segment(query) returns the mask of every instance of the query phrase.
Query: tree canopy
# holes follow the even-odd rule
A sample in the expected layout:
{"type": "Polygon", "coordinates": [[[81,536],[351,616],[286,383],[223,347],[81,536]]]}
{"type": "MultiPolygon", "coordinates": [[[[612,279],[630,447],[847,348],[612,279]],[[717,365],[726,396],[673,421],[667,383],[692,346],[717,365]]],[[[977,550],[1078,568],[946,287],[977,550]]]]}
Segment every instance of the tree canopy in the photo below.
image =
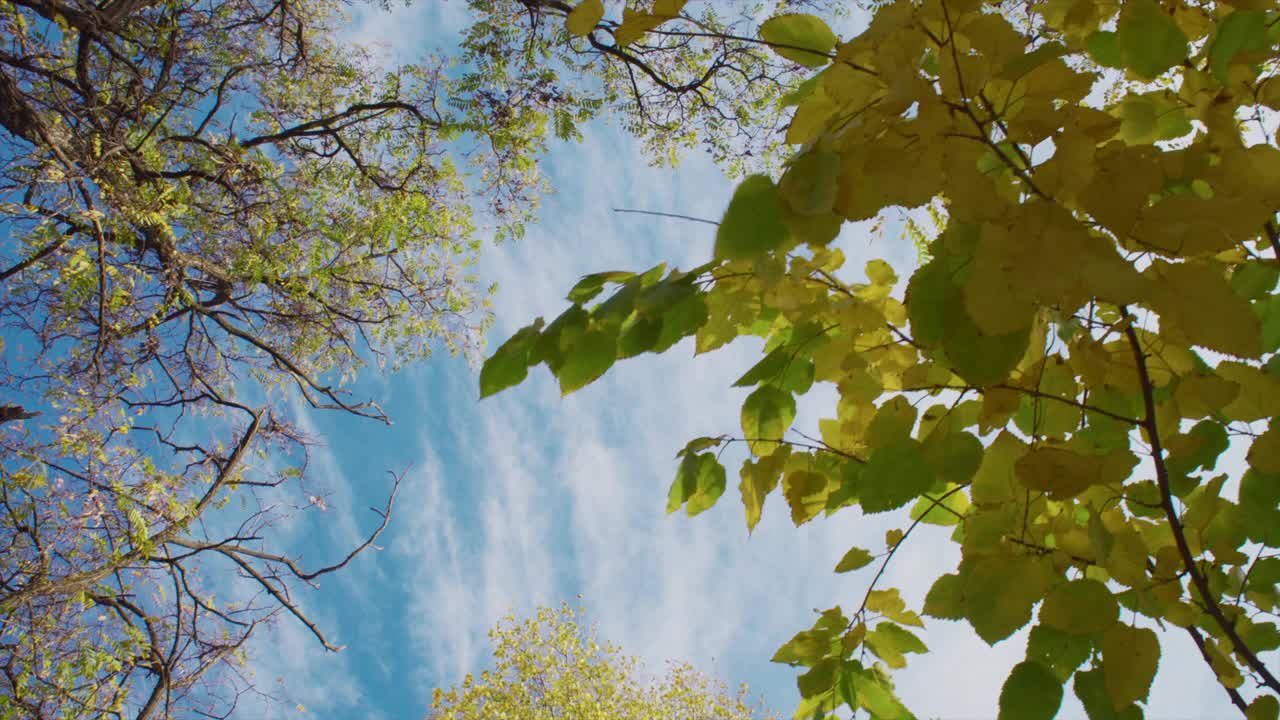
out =
{"type": "Polygon", "coordinates": [[[566,605],[558,608],[542,607],[529,619],[506,618],[488,633],[494,646],[493,667],[475,676],[467,675],[458,687],[435,689],[428,720],[473,720],[506,719],[551,720],[561,718],[595,720],[771,720],[748,702],[745,684],[734,693],[686,663],[670,663],[665,677],[650,681],[639,661],[626,655],[615,645],[600,642],[580,611],[566,605]]]}
{"type": "Polygon", "coordinates": [[[338,649],[295,594],[371,547],[388,522],[400,479],[394,478],[363,542],[319,568],[305,567],[277,543],[273,527],[291,513],[324,506],[306,487],[309,442],[291,402],[389,422],[381,408],[346,389],[368,363],[398,367],[426,357],[436,348],[473,354],[489,321],[486,294],[471,270],[484,237],[519,238],[546,185],[536,161],[551,137],[574,138],[579,124],[606,111],[618,115],[660,161],[673,163],[677,150],[705,141],[721,159],[764,165],[775,159],[781,128],[777,112],[723,114],[733,97],[769,108],[801,70],[750,39],[733,39],[757,8],[700,16],[702,31],[633,43],[621,25],[575,40],[562,23],[574,8],[551,0],[472,0],[474,23],[457,49],[396,67],[340,36],[353,5],[337,0],[279,2],[23,0],[0,8],[0,200],[6,241],[0,249],[0,390],[0,540],[6,547],[0,589],[0,717],[155,717],[181,713],[227,714],[252,686],[235,672],[257,627],[280,616],[302,623],[324,649],[338,649]]]}
{"type": "MultiPolygon", "coordinates": [[[[787,11],[766,19],[749,38],[805,71],[777,97],[789,110],[783,139],[792,151],[780,173],[750,175],[740,182],[699,268],[608,271],[586,276],[568,292],[569,309],[549,323],[539,319],[504,342],[483,365],[479,389],[484,397],[524,381],[531,366],[546,365],[566,395],[602,377],[619,359],[668,350],[690,337],[696,353],[709,353],[744,335],[764,338],[763,357],[731,384],[748,389],[738,430],[693,440],[681,451],[667,510],[698,514],[722,498],[733,448],[744,448],[739,489],[749,530],[778,489],[796,526],[823,517],[894,512],[902,523],[881,548],[852,548],[835,570],[872,572],[864,597],[823,612],[772,658],[801,668],[797,717],[832,717],[841,707],[878,718],[912,717],[890,680],[911,654],[925,652],[922,616],[966,622],[991,645],[1030,625],[1025,660],[1012,667],[998,703],[1001,718],[1053,718],[1067,691],[1078,697],[1092,720],[1141,717],[1162,653],[1194,652],[1243,716],[1276,718],[1280,688],[1274,669],[1280,529],[1280,354],[1280,230],[1280,156],[1274,131],[1280,103],[1280,26],[1274,4],[1260,2],[898,0],[881,4],[863,31],[841,39],[821,15],[787,11]],[[875,260],[851,272],[835,239],[845,224],[874,219],[895,208],[932,208],[938,227],[914,270],[875,260]],[[921,523],[951,527],[962,558],[915,607],[880,580],[921,523]],[[797,419],[797,399],[823,382],[835,387],[839,400],[825,418],[797,419]]],[[[701,31],[682,1],[628,5],[618,20],[613,4],[584,0],[566,16],[567,31],[588,41],[604,32],[636,44],[701,31]]],[[[729,97],[721,112],[749,115],[757,109],[729,97]]]]}
{"type": "Polygon", "coordinates": [[[555,101],[517,96],[450,104],[464,95],[443,57],[387,69],[368,51],[338,37],[349,7],[339,2],[25,0],[0,7],[0,199],[5,238],[0,254],[0,390],[6,398],[0,433],[0,717],[159,717],[181,712],[229,713],[246,687],[232,670],[255,627],[280,615],[303,623],[326,649],[336,648],[292,592],[345,565],[385,528],[396,480],[364,543],[321,567],[303,567],[274,543],[273,524],[307,503],[301,489],[308,443],[288,400],[386,421],[382,410],[342,389],[367,362],[404,365],[439,348],[470,352],[487,324],[486,292],[470,273],[485,226],[514,233],[536,201],[540,186],[531,157],[545,138],[542,109],[555,101]]]}

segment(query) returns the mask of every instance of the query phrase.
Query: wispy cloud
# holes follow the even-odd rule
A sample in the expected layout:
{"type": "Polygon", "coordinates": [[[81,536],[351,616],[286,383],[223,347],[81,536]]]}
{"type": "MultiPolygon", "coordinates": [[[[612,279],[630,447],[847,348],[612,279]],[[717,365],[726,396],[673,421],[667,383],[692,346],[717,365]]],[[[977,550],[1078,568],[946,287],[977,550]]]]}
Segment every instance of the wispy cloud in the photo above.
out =
{"type": "MultiPolygon", "coordinates": [[[[726,386],[758,356],[759,342],[741,341],[695,361],[688,342],[666,353],[625,361],[599,382],[565,399],[542,368],[520,387],[478,404],[474,371],[461,362],[440,359],[376,387],[398,424],[391,430],[314,418],[314,427],[332,446],[317,457],[320,482],[332,493],[333,528],[342,539],[358,534],[364,507],[380,487],[369,478],[412,462],[385,552],[365,557],[319,597],[321,616],[337,625],[350,649],[341,656],[321,655],[299,627],[281,628],[278,643],[261,654],[265,674],[281,673],[315,713],[347,718],[354,709],[383,708],[388,717],[417,717],[426,707],[432,686],[449,686],[488,663],[486,631],[504,615],[579,596],[603,634],[659,671],[665,659],[689,660],[734,682],[746,680],[784,715],[795,702],[794,670],[766,662],[774,649],[830,605],[858,606],[869,575],[836,576],[831,569],[851,544],[882,551],[886,529],[902,527],[900,515],[862,516],[853,510],[794,529],[781,496],[770,497],[754,535],[747,536],[731,457],[728,491],[717,506],[694,520],[662,512],[677,450],[690,437],[734,431],[744,393],[726,386]]],[[[557,190],[524,240],[487,249],[481,270],[500,285],[491,348],[536,316],[554,317],[565,308],[564,293],[580,275],[604,269],[642,269],[665,259],[687,268],[709,258],[714,231],[706,225],[613,212],[618,207],[719,218],[733,185],[706,161],[694,158],[676,172],[644,167],[637,146],[617,132],[593,125],[584,144],[556,146],[550,177],[557,190]]],[[[932,651],[897,676],[901,694],[921,717],[992,717],[1003,678],[1024,653],[1024,634],[988,649],[964,623],[930,621],[922,636],[932,651]]],[[[1225,698],[1196,656],[1189,640],[1170,633],[1148,718],[1225,716],[1225,698]]],[[[882,584],[901,587],[909,604],[918,609],[933,578],[955,567],[959,555],[943,530],[922,527],[889,567],[882,584]]],[[[465,2],[422,2],[391,15],[371,10],[351,30],[356,39],[409,41],[408,27],[441,38],[462,25],[465,2]]],[[[852,277],[870,257],[887,257],[905,276],[916,253],[908,241],[870,242],[864,225],[847,228],[840,240],[852,277]]],[[[825,388],[804,401],[803,424],[834,411],[834,392],[825,388]]],[[[1070,693],[1062,717],[1084,717],[1070,693]]],[[[411,43],[394,41],[386,52],[399,59],[411,43]]]]}

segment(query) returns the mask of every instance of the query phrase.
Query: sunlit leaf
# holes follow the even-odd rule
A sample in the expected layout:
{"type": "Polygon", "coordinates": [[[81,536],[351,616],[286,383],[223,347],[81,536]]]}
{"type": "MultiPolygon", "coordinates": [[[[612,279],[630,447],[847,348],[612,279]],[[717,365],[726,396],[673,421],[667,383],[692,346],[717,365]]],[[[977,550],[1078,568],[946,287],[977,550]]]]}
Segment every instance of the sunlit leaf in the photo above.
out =
{"type": "Polygon", "coordinates": [[[759,29],[760,38],[771,45],[775,52],[788,59],[808,67],[822,67],[830,61],[827,56],[833,49],[837,41],[836,36],[822,19],[808,14],[784,14],[766,20],[759,29]]]}

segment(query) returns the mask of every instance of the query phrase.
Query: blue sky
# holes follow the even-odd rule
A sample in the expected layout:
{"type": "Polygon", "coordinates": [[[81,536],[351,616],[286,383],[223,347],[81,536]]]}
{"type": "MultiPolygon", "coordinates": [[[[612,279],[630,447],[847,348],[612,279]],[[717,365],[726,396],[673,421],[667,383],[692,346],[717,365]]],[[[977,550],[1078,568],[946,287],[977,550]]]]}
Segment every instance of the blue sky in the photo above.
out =
{"type": "MultiPolygon", "coordinates": [[[[605,379],[565,399],[541,368],[523,385],[480,403],[476,367],[443,355],[389,377],[370,372],[353,390],[378,400],[396,422],[392,427],[294,408],[320,443],[307,493],[326,495],[328,509],[306,508],[283,526],[286,543],[314,564],[331,560],[377,522],[369,506],[380,505],[390,483],[387,472],[407,469],[393,524],[373,551],[301,600],[345,652],[326,655],[302,626],[285,621],[256,644],[257,683],[311,715],[328,718],[416,718],[424,715],[433,686],[450,686],[487,663],[487,629],[508,612],[527,613],[540,604],[581,602],[604,635],[660,673],[665,659],[687,660],[731,684],[746,682],[780,715],[788,718],[797,698],[793,669],[767,662],[775,647],[812,623],[815,610],[859,601],[869,574],[836,575],[831,570],[850,545],[882,549],[884,532],[903,522],[895,513],[865,518],[851,511],[795,529],[779,497],[769,498],[760,527],[748,538],[734,479],[718,506],[694,519],[663,513],[676,452],[689,438],[734,430],[744,392],[727,386],[758,357],[759,345],[744,340],[695,361],[691,343],[619,364],[605,379]]],[[[582,144],[556,144],[547,165],[555,191],[523,241],[486,248],[480,272],[499,285],[490,348],[538,315],[553,318],[566,306],[562,296],[581,274],[608,269],[642,269],[664,260],[688,268],[710,257],[714,231],[702,224],[611,212],[619,206],[718,219],[733,187],[705,158],[691,157],[676,171],[647,168],[635,143],[608,125],[595,124],[582,144]]],[[[992,718],[1002,680],[1024,652],[1025,633],[989,648],[960,623],[930,621],[923,637],[932,650],[897,675],[900,692],[919,717],[992,718]]],[[[1234,712],[1184,635],[1171,635],[1147,717],[1230,717],[1234,712]]],[[[465,18],[459,1],[423,0],[414,6],[363,16],[353,36],[386,44],[388,58],[409,60],[432,43],[444,45],[465,18]]],[[[886,576],[917,609],[932,579],[954,567],[957,557],[943,530],[915,534],[886,576]]],[[[884,257],[906,278],[916,255],[909,240],[872,239],[863,226],[850,226],[839,240],[848,256],[847,273],[858,273],[866,259],[884,257]]],[[[806,429],[834,407],[835,393],[817,389],[801,404],[800,425],[806,429]]],[[[239,717],[277,717],[281,711],[247,698],[239,717]]],[[[1061,718],[1084,717],[1069,690],[1061,718]]]]}

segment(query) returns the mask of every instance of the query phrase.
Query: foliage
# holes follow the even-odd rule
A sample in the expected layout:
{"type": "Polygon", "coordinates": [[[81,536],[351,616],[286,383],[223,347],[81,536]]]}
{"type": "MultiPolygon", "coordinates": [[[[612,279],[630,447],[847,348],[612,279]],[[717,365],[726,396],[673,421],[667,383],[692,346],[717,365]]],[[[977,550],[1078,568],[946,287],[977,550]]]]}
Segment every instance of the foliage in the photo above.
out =
{"type": "MultiPolygon", "coordinates": [[[[1171,630],[1187,634],[1233,704],[1248,717],[1275,717],[1280,683],[1263,658],[1280,647],[1276,624],[1280,496],[1276,408],[1280,408],[1280,237],[1275,218],[1280,190],[1280,155],[1273,132],[1280,103],[1280,21],[1270,3],[1158,0],[985,3],[981,0],[900,0],[883,4],[860,35],[837,41],[819,16],[783,13],[759,26],[759,42],[816,71],[785,95],[793,108],[784,138],[795,150],[778,180],[758,174],[742,181],[719,227],[711,260],[702,267],[604,275],[559,318],[527,328],[486,363],[486,395],[520,382],[531,365],[546,364],[567,394],[584,383],[574,369],[587,358],[596,377],[618,359],[666,350],[685,337],[703,354],[746,334],[765,338],[764,358],[737,382],[754,388],[743,405],[741,433],[695,439],[685,449],[668,508],[699,512],[720,495],[724,447],[746,445],[740,488],[749,528],[758,523],[766,497],[779,487],[797,526],[820,516],[897,512],[904,522],[881,552],[853,549],[837,570],[852,571],[874,555],[878,567],[861,602],[828,610],[773,657],[802,668],[798,717],[830,717],[842,706],[881,718],[911,717],[893,691],[890,674],[926,647],[910,629],[924,624],[894,588],[879,587],[883,569],[924,523],[949,526],[962,555],[958,567],[936,579],[920,610],[934,618],[965,621],[991,645],[1030,625],[1026,660],[1013,668],[1000,699],[1001,717],[1052,717],[1068,686],[1092,718],[1139,717],[1171,630]],[[904,286],[887,262],[871,260],[861,277],[844,269],[844,253],[832,244],[842,224],[930,205],[939,230],[904,286]],[[812,437],[796,429],[796,399],[820,383],[834,385],[840,399],[812,437]],[[1247,466],[1217,463],[1228,450],[1247,457],[1247,466]]],[[[724,114],[759,112],[729,99],[724,114]]]]}
{"type": "MultiPolygon", "coordinates": [[[[347,6],[332,0],[165,0],[157,1],[20,0],[0,6],[0,218],[6,238],[0,251],[0,391],[5,401],[0,433],[0,717],[156,717],[187,713],[225,714],[248,688],[238,667],[255,627],[286,615],[307,626],[324,648],[335,649],[293,592],[344,566],[356,553],[314,570],[292,560],[271,529],[287,515],[323,503],[300,498],[308,451],[290,402],[386,420],[381,410],[342,389],[367,362],[411,363],[439,347],[470,352],[488,321],[484,290],[468,272],[478,250],[477,211],[506,234],[517,234],[542,187],[532,156],[546,139],[546,103],[525,96],[469,97],[450,62],[433,58],[387,71],[365,50],[339,41],[347,6]]],[[[388,502],[363,545],[367,548],[387,522],[388,502]]]]}
{"type": "Polygon", "coordinates": [[[650,162],[674,165],[682,151],[700,147],[734,173],[778,165],[786,119],[777,107],[806,70],[766,49],[752,38],[755,19],[773,7],[820,10],[829,15],[842,15],[849,4],[843,0],[757,0],[715,4],[668,0],[628,3],[618,16],[619,3],[598,1],[571,3],[560,0],[467,0],[474,21],[465,33],[460,60],[469,71],[458,82],[467,97],[537,98],[548,103],[546,115],[557,137],[578,138],[580,124],[599,115],[618,122],[642,142],[650,162]]]}
{"type": "Polygon", "coordinates": [[[747,703],[745,684],[735,694],[687,664],[671,664],[665,677],[648,683],[637,660],[623,655],[619,647],[598,642],[594,630],[582,624],[582,613],[566,605],[557,609],[541,607],[534,617],[519,622],[512,616],[501,621],[489,634],[494,644],[494,666],[477,677],[468,674],[459,687],[435,690],[428,720],[460,720],[581,718],[585,720],[732,720],[769,719],[747,703]]]}

